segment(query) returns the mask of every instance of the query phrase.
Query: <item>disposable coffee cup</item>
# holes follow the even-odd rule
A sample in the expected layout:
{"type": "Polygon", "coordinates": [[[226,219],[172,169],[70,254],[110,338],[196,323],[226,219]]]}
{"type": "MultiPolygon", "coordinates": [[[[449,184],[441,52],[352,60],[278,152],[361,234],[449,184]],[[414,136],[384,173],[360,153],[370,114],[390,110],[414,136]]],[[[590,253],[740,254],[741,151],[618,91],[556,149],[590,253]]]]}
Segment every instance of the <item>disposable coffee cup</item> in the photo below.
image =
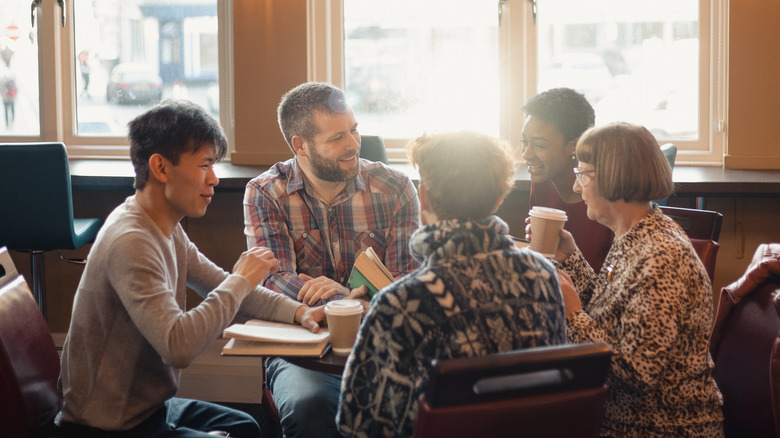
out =
{"type": "Polygon", "coordinates": [[[338,300],[327,303],[324,311],[326,316],[329,329],[332,350],[335,354],[344,355],[349,354],[355,342],[359,328],[363,311],[363,306],[358,300],[338,300]]]}
{"type": "Polygon", "coordinates": [[[554,257],[556,251],[558,247],[560,238],[560,232],[563,228],[567,218],[565,211],[553,208],[541,207],[535,206],[529,212],[531,228],[531,249],[540,253],[546,257],[554,257]]]}

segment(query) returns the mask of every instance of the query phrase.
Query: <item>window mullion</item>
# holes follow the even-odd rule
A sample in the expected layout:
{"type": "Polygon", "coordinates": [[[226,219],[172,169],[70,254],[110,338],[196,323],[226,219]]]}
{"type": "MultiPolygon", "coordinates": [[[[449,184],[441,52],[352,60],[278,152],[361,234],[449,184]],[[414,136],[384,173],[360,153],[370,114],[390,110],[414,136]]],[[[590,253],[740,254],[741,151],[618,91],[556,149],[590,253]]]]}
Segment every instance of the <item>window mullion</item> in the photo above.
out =
{"type": "Polygon", "coordinates": [[[66,67],[62,62],[62,43],[67,34],[61,23],[61,12],[59,6],[56,2],[42,2],[39,12],[36,17],[36,25],[38,30],[39,46],[39,59],[40,106],[41,138],[45,141],[63,141],[63,97],[62,93],[63,87],[63,71],[66,67]]]}
{"type": "Polygon", "coordinates": [[[343,88],[345,83],[344,70],[344,60],[343,41],[344,37],[343,26],[343,2],[339,0],[308,0],[307,5],[307,26],[308,36],[307,41],[308,71],[307,76],[309,80],[328,82],[343,88]]]}
{"type": "Polygon", "coordinates": [[[532,4],[525,0],[509,0],[504,4],[501,25],[499,29],[499,53],[501,90],[501,136],[515,146],[520,144],[524,114],[522,107],[525,101],[536,93],[537,71],[536,45],[537,41],[536,28],[533,15],[532,4]]]}

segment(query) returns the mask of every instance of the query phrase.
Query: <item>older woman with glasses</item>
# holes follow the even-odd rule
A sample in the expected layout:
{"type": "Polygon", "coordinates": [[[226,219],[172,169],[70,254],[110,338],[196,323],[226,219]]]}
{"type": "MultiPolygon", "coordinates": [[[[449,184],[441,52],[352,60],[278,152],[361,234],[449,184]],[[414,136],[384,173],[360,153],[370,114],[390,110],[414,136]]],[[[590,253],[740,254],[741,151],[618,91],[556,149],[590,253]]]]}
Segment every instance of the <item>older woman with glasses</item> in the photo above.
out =
{"type": "Polygon", "coordinates": [[[632,436],[653,437],[723,437],[722,397],[712,377],[713,364],[708,348],[709,333],[712,322],[712,291],[709,278],[683,230],[650,201],[668,196],[673,190],[670,168],[651,133],[645,127],[624,123],[616,123],[587,130],[577,143],[574,191],[580,192],[587,207],[587,216],[610,228],[616,236],[600,273],[596,274],[584,259],[570,234],[564,230],[555,259],[573,281],[573,287],[563,287],[570,343],[601,342],[611,344],[614,354],[608,379],[609,393],[601,430],[601,436],[618,437],[632,436]]]}

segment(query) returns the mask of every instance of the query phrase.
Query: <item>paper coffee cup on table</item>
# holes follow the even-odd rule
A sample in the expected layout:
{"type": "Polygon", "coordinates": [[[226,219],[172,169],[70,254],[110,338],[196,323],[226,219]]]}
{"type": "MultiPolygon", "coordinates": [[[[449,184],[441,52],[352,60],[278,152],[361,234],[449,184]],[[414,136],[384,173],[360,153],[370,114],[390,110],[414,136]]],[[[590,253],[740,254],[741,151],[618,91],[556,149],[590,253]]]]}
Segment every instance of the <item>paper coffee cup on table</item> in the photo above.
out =
{"type": "Polygon", "coordinates": [[[329,330],[332,349],[335,354],[345,355],[349,353],[354,345],[359,328],[363,311],[363,306],[358,300],[338,300],[327,303],[324,311],[327,319],[329,330]]]}
{"type": "Polygon", "coordinates": [[[560,231],[562,230],[567,219],[566,213],[562,210],[551,208],[535,206],[529,211],[531,230],[531,249],[540,253],[546,257],[553,257],[558,247],[560,238],[560,231]]]}

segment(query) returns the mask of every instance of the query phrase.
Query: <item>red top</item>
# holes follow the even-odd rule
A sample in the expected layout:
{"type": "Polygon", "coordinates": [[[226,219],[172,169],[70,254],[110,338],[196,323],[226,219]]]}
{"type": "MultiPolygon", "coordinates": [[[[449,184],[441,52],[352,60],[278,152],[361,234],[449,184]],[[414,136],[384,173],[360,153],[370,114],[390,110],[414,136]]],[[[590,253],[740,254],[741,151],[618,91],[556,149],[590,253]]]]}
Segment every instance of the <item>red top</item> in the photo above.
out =
{"type": "Polygon", "coordinates": [[[531,183],[529,203],[531,207],[536,206],[555,208],[565,211],[567,215],[567,221],[564,228],[572,234],[578,247],[595,272],[599,272],[614,239],[614,234],[610,229],[587,217],[587,205],[582,201],[570,204],[564,202],[559,198],[557,190],[551,181],[541,183],[531,183]]]}

